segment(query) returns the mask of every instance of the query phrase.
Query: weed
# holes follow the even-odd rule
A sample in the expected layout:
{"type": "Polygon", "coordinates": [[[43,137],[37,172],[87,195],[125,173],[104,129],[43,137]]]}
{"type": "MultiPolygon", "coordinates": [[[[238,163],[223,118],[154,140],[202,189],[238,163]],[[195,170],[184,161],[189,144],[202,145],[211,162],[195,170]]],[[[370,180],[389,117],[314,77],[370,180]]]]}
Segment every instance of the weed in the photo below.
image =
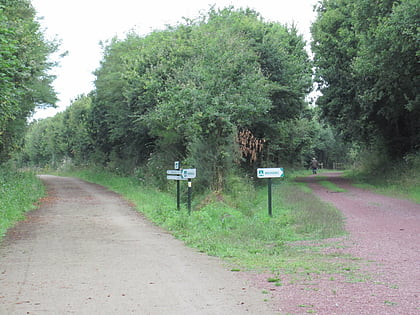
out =
{"type": "Polygon", "coordinates": [[[390,196],[407,198],[417,203],[420,203],[420,154],[410,154],[403,158],[403,160],[391,163],[385,167],[383,163],[379,163],[367,166],[364,169],[345,173],[347,177],[352,179],[357,187],[373,190],[390,196]]]}
{"type": "Polygon", "coordinates": [[[323,180],[318,182],[320,183],[319,184],[324,187],[328,189],[329,191],[334,192],[346,192],[346,190],[342,188],[339,187],[333,183],[329,181],[323,180]]]}
{"type": "Polygon", "coordinates": [[[36,208],[36,202],[44,195],[45,191],[41,181],[37,178],[33,172],[27,171],[18,171],[10,167],[3,166],[0,170],[0,241],[8,229],[15,225],[16,222],[24,219],[26,212],[36,208]]]}
{"type": "Polygon", "coordinates": [[[275,283],[280,281],[280,279],[276,278],[269,278],[268,277],[267,282],[275,283]]]}

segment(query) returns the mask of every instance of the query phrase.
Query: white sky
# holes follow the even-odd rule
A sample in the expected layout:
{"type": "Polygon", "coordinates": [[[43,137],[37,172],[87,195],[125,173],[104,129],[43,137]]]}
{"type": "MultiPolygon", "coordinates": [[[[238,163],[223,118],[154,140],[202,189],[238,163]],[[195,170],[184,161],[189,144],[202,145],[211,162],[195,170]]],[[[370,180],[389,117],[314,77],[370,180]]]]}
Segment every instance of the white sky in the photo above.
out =
{"type": "Polygon", "coordinates": [[[64,110],[78,95],[88,93],[94,89],[93,81],[95,77],[92,72],[99,67],[99,63],[102,58],[102,53],[99,43],[115,36],[123,39],[126,33],[132,30],[141,35],[146,35],[155,29],[165,29],[165,25],[175,25],[184,18],[194,18],[207,11],[212,4],[221,9],[232,4],[235,8],[243,8],[248,7],[258,11],[265,20],[287,24],[294,23],[309,42],[309,29],[316,16],[312,8],[319,0],[176,0],[32,0],[32,3],[40,18],[40,22],[48,39],[61,39],[60,53],[68,50],[68,55],[61,60],[59,66],[53,72],[57,77],[54,83],[54,87],[59,96],[58,109],[52,109],[38,110],[34,117],[38,119],[54,115],[56,112],[64,110]]]}

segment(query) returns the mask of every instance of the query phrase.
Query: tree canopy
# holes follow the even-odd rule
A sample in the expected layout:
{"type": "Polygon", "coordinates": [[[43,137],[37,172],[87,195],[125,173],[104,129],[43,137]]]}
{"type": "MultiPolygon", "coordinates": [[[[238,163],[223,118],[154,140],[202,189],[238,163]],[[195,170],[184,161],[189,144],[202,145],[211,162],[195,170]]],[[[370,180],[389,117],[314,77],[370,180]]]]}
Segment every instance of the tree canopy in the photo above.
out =
{"type": "Polygon", "coordinates": [[[401,157],[408,153],[419,149],[420,139],[420,103],[419,99],[420,79],[420,52],[419,48],[420,36],[420,2],[416,0],[384,1],[346,0],[323,0],[318,7],[318,17],[312,27],[313,40],[312,49],[314,53],[318,83],[323,95],[319,98],[318,103],[325,117],[345,134],[348,139],[362,142],[366,144],[380,143],[391,157],[401,157]]]}
{"type": "Polygon", "coordinates": [[[55,51],[57,47],[54,43],[45,40],[39,24],[35,18],[35,12],[29,0],[0,0],[0,110],[0,162],[5,160],[17,145],[26,125],[26,120],[37,106],[49,104],[53,105],[56,101],[56,95],[51,85],[54,77],[48,73],[53,65],[48,59],[49,54],[55,51]]]}
{"type": "MultiPolygon", "coordinates": [[[[305,99],[312,85],[312,63],[309,58],[303,38],[294,27],[265,21],[257,12],[249,9],[235,9],[231,7],[220,10],[213,9],[194,20],[186,20],[182,23],[142,36],[132,33],[124,39],[113,39],[103,44],[104,57],[96,71],[95,90],[89,95],[77,100],[71,107],[89,102],[90,106],[85,108],[87,120],[82,127],[90,138],[87,145],[90,160],[128,170],[144,165],[150,170],[162,173],[175,160],[181,160],[187,165],[209,171],[207,176],[203,176],[202,180],[215,189],[221,189],[225,172],[235,164],[253,169],[254,165],[301,162],[314,153],[315,137],[305,135],[304,144],[297,140],[287,143],[280,136],[287,133],[292,138],[317,129],[305,99]],[[238,139],[238,134],[248,135],[249,139],[264,144],[256,160],[254,155],[242,154],[238,139]],[[306,126],[293,128],[302,118],[306,126]],[[286,145],[295,146],[291,150],[285,149],[286,145]]],[[[82,152],[79,148],[73,152],[82,152]]]]}

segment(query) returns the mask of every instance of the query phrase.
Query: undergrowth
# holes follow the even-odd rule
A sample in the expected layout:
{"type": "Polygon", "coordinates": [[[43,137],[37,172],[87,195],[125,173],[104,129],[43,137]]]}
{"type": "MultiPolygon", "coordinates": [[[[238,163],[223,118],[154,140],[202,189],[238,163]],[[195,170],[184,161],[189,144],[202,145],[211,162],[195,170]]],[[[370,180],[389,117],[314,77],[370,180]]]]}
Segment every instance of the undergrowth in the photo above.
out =
{"type": "Polygon", "coordinates": [[[328,238],[344,235],[343,218],[339,211],[315,198],[312,193],[291,181],[274,180],[273,189],[273,217],[268,216],[267,203],[267,187],[254,188],[252,184],[232,177],[229,194],[209,193],[194,197],[193,210],[189,216],[184,204],[180,211],[176,210],[176,197],[175,190],[167,191],[160,191],[145,184],[134,178],[121,177],[105,172],[80,171],[71,175],[100,184],[122,195],[136,205],[136,208],[154,223],[170,231],[188,245],[208,254],[220,257],[243,268],[263,270],[295,270],[300,265],[302,270],[319,270],[321,260],[328,265],[324,257],[319,256],[318,263],[314,263],[312,259],[305,258],[305,254],[289,244],[295,241],[328,238]]]}
{"type": "Polygon", "coordinates": [[[45,191],[44,187],[39,179],[38,179],[32,171],[18,171],[13,168],[14,167],[4,166],[0,168],[0,240],[8,229],[15,225],[16,222],[24,219],[25,213],[36,208],[36,202],[44,195],[45,191]]]}
{"type": "Polygon", "coordinates": [[[386,195],[397,197],[407,198],[417,203],[420,203],[420,153],[415,154],[409,154],[399,161],[391,161],[385,157],[379,158],[376,154],[374,159],[367,160],[366,164],[357,169],[346,173],[346,176],[352,179],[358,187],[370,189],[386,195]]]}

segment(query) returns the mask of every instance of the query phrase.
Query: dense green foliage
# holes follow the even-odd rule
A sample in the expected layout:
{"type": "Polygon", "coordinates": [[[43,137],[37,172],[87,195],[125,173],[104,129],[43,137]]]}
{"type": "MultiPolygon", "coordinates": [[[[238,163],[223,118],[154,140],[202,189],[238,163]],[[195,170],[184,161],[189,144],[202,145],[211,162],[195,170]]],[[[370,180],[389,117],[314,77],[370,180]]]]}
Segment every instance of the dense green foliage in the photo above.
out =
{"type": "Polygon", "coordinates": [[[27,134],[23,160],[36,165],[59,165],[66,161],[76,164],[96,164],[123,173],[133,173],[163,187],[167,184],[165,170],[171,168],[174,160],[180,160],[183,168],[195,167],[199,170],[196,184],[203,189],[219,191],[225,187],[227,175],[239,172],[244,175],[254,176],[256,167],[273,166],[304,166],[313,155],[328,168],[334,162],[346,162],[348,151],[353,161],[363,156],[359,153],[374,144],[382,148],[380,155],[399,159],[418,150],[420,127],[418,92],[419,87],[418,16],[418,1],[372,1],[324,0],[318,6],[318,17],[312,28],[316,78],[322,93],[316,108],[309,108],[304,100],[311,87],[312,64],[305,49],[305,43],[295,28],[265,21],[258,13],[248,9],[211,10],[198,18],[143,36],[131,33],[124,39],[113,39],[103,45],[104,56],[96,73],[95,89],[88,95],[79,96],[64,113],[31,125],[27,134]],[[351,142],[343,146],[343,139],[351,142]]]}
{"type": "Polygon", "coordinates": [[[44,194],[44,188],[40,180],[35,175],[33,172],[29,172],[17,171],[9,165],[5,165],[0,168],[0,239],[3,237],[8,228],[12,227],[17,221],[24,219],[24,213],[35,208],[35,204],[44,194]]]}
{"type": "Polygon", "coordinates": [[[396,162],[392,162],[384,156],[373,154],[363,157],[363,164],[359,165],[357,169],[348,173],[347,176],[353,179],[355,183],[360,186],[377,191],[380,193],[396,197],[405,198],[409,199],[420,204],[420,153],[406,155],[403,160],[396,162]]]}
{"type": "Polygon", "coordinates": [[[314,53],[318,81],[323,94],[318,101],[324,115],[334,125],[343,131],[348,139],[370,145],[374,143],[379,144],[384,150],[386,155],[396,158],[401,158],[406,154],[418,150],[420,142],[420,52],[419,48],[420,4],[419,0],[379,1],[353,0],[323,0],[318,7],[318,17],[312,27],[313,39],[312,49],[314,53]]]}
{"type": "Polygon", "coordinates": [[[256,167],[275,165],[304,165],[314,154],[323,155],[326,160],[341,150],[334,150],[336,141],[332,134],[326,134],[323,127],[317,120],[317,111],[308,107],[305,98],[311,87],[312,64],[305,49],[305,43],[294,27],[288,27],[275,23],[267,23],[254,11],[229,8],[218,11],[212,10],[195,20],[143,36],[131,33],[123,40],[113,39],[104,46],[104,57],[96,73],[95,90],[87,96],[80,96],[63,114],[32,124],[26,138],[25,159],[37,165],[54,165],[70,158],[74,164],[89,162],[127,173],[136,169],[138,176],[156,180],[161,185],[166,185],[165,170],[172,167],[173,161],[180,160],[183,167],[195,167],[199,169],[197,181],[200,187],[221,190],[225,184],[227,171],[240,167],[253,176],[256,167]],[[321,137],[331,145],[319,145],[321,137]]]}
{"type": "Polygon", "coordinates": [[[35,19],[35,12],[29,0],[0,0],[0,7],[0,163],[8,159],[11,152],[19,145],[21,136],[25,129],[26,121],[36,107],[55,103],[56,97],[51,85],[53,78],[47,71],[54,65],[46,57],[56,50],[56,45],[45,40],[39,24],[35,19]]]}
{"type": "MultiPolygon", "coordinates": [[[[165,166],[178,159],[188,164],[210,172],[200,179],[217,190],[223,186],[223,174],[239,158],[235,141],[238,131],[248,129],[260,139],[270,140],[267,146],[274,145],[277,140],[278,122],[300,117],[305,107],[304,98],[311,85],[311,64],[304,49],[304,42],[294,29],[271,23],[265,23],[254,11],[225,9],[221,11],[212,11],[196,20],[142,37],[132,34],[124,41],[114,41],[106,48],[104,60],[97,72],[96,89],[93,102],[93,129],[96,134],[95,143],[101,143],[101,152],[107,161],[130,163],[129,168],[148,158],[149,168],[164,172],[165,166]]],[[[269,162],[278,162],[277,152],[273,152],[269,162]]]]}

